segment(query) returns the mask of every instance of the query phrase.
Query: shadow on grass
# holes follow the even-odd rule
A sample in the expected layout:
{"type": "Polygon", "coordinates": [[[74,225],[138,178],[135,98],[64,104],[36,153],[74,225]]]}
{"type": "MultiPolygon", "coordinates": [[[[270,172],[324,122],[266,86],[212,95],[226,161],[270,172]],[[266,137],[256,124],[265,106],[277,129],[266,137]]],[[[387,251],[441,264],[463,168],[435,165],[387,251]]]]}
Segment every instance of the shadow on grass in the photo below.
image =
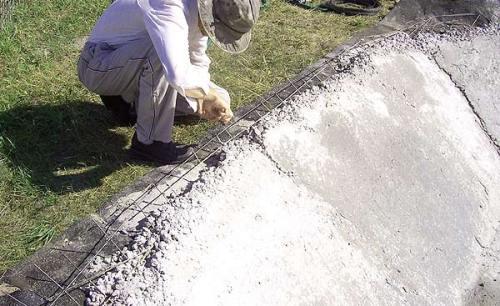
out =
{"type": "Polygon", "coordinates": [[[0,113],[0,153],[7,158],[8,163],[16,175],[23,175],[28,177],[29,181],[33,184],[60,194],[77,191],[100,186],[102,178],[125,166],[128,159],[125,149],[128,143],[128,137],[123,133],[118,133],[114,130],[118,125],[117,121],[110,115],[103,105],[81,101],[70,101],[58,104],[22,105],[0,113]]]}

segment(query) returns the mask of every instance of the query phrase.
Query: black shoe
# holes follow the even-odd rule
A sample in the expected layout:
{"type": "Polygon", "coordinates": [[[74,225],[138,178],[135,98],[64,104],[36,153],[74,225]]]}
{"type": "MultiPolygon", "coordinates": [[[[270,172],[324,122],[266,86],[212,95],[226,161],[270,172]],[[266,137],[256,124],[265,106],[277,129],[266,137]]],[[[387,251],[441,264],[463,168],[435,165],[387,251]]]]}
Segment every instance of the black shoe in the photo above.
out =
{"type": "Polygon", "coordinates": [[[121,96],[100,96],[103,103],[107,109],[111,111],[117,120],[120,124],[129,125],[134,125],[137,119],[137,115],[135,111],[134,105],[123,100],[121,96]]]}
{"type": "MultiPolygon", "coordinates": [[[[132,126],[136,123],[137,119],[137,114],[134,105],[126,102],[121,96],[100,96],[103,103],[108,110],[111,111],[114,116],[121,125],[127,125],[132,126]]],[[[198,116],[194,114],[187,114],[180,112],[176,111],[174,119],[176,123],[185,124],[194,124],[199,123],[202,119],[198,116]]]]}
{"type": "Polygon", "coordinates": [[[187,160],[194,152],[194,150],[192,146],[176,144],[174,142],[164,143],[159,141],[155,141],[149,145],[141,143],[137,138],[136,132],[134,134],[130,150],[130,154],[132,158],[156,163],[163,165],[170,164],[178,164],[187,160]]]}
{"type": "Polygon", "coordinates": [[[174,123],[179,124],[188,125],[192,125],[197,124],[201,122],[206,119],[203,119],[198,116],[199,115],[191,114],[187,114],[180,112],[176,111],[175,114],[174,119],[174,123]]]}

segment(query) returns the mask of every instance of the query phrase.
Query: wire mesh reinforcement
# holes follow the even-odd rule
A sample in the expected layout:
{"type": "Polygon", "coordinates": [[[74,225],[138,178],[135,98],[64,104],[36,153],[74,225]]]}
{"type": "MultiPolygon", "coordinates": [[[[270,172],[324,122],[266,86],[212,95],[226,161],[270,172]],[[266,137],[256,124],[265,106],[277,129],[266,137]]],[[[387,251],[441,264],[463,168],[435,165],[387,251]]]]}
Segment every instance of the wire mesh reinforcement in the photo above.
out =
{"type": "MultiPolygon", "coordinates": [[[[173,187],[183,180],[199,166],[205,163],[212,157],[222,152],[224,145],[248,132],[252,127],[261,122],[275,109],[281,106],[292,97],[314,86],[319,85],[331,77],[334,72],[339,70],[335,62],[338,57],[365,42],[364,40],[358,40],[357,42],[335,54],[337,56],[325,58],[319,65],[312,68],[293,81],[289,81],[281,86],[279,90],[273,91],[258,100],[238,116],[236,120],[229,125],[221,128],[199,146],[193,155],[186,161],[174,167],[163,173],[143,190],[137,197],[118,210],[104,228],[98,224],[95,224],[102,234],[101,238],[95,249],[88,253],[82,264],[76,264],[69,258],[63,255],[74,271],[64,284],[59,283],[41,267],[32,262],[35,267],[46,279],[57,287],[56,291],[50,296],[44,298],[48,305],[56,305],[62,297],[67,297],[66,303],[81,304],[70,294],[75,290],[94,282],[98,278],[122,264],[126,263],[128,260],[107,267],[89,276],[85,276],[85,272],[96,258],[103,256],[103,251],[110,244],[119,249],[115,241],[116,236],[123,230],[127,222],[121,222],[128,213],[133,212],[132,216],[124,220],[131,220],[141,214],[147,217],[145,210],[161,197],[173,192],[173,187]],[[165,189],[161,189],[160,185],[165,185],[165,189]],[[151,199],[147,198],[152,195],[151,199]]],[[[403,31],[411,36],[423,30],[431,30],[439,21],[435,16],[410,25],[403,31]]],[[[401,32],[401,31],[366,37],[368,40],[383,39],[401,32]]],[[[26,305],[24,302],[9,294],[13,301],[21,305],[26,305]]],[[[145,258],[151,250],[147,249],[140,257],[145,258]]],[[[455,17],[459,15],[439,16],[445,18],[455,17]]],[[[477,21],[478,16],[472,25],[477,21]]]]}
{"type": "MultiPolygon", "coordinates": [[[[170,191],[174,186],[180,182],[198,166],[223,150],[223,146],[233,140],[238,138],[248,131],[254,126],[266,118],[271,111],[281,106],[292,97],[301,92],[316,85],[323,83],[328,77],[322,74],[328,69],[330,70],[328,75],[337,68],[333,66],[334,59],[328,59],[319,67],[311,71],[302,77],[299,81],[295,83],[289,80],[282,90],[275,92],[256,101],[251,108],[246,111],[238,118],[234,122],[218,131],[215,135],[202,144],[189,159],[185,162],[176,166],[159,177],[155,182],[151,184],[116,216],[115,220],[118,220],[126,212],[132,209],[138,212],[129,218],[132,219],[138,214],[142,214],[146,217],[144,209],[151,205],[162,196],[170,191]],[[159,190],[159,185],[166,181],[171,181],[165,189],[151,199],[143,201],[148,195],[155,190],[159,190]],[[185,168],[187,164],[190,165],[188,169],[183,171],[181,175],[177,175],[177,170],[185,168]]],[[[68,295],[72,298],[70,293],[74,290],[93,282],[93,281],[122,263],[108,267],[87,278],[81,277],[84,272],[97,257],[99,257],[102,251],[108,244],[113,242],[114,237],[121,231],[126,223],[122,224],[109,232],[104,230],[105,241],[93,256],[79,270],[75,277],[63,288],[58,283],[57,286],[61,289],[52,297],[47,299],[51,305],[56,305],[56,303],[63,295],[68,295]]],[[[349,51],[359,45],[361,41],[342,51],[339,55],[349,51]]],[[[142,256],[147,256],[147,252],[142,256]]]]}
{"type": "MultiPolygon", "coordinates": [[[[301,86],[289,81],[283,91],[280,91],[259,100],[239,118],[229,125],[223,128],[212,137],[202,144],[186,162],[178,165],[162,175],[153,183],[148,186],[139,196],[122,210],[114,219],[117,220],[128,211],[134,209],[137,213],[130,217],[131,220],[138,214],[142,214],[146,217],[144,209],[151,205],[180,182],[199,165],[204,163],[209,159],[222,151],[224,145],[233,140],[239,137],[256,124],[260,122],[274,109],[280,106],[292,97],[301,91],[318,84],[322,83],[326,78],[319,75],[328,67],[334,68],[330,66],[332,60],[330,60],[321,67],[312,71],[303,77],[301,86]],[[166,181],[171,181],[165,189],[151,199],[143,201],[152,191],[159,190],[159,185],[166,181]],[[185,168],[188,164],[189,168],[180,175],[177,175],[177,170],[185,168]]],[[[59,284],[56,285],[61,289],[52,297],[47,299],[51,305],[55,305],[62,296],[67,295],[74,301],[70,293],[74,290],[86,285],[117,266],[112,266],[96,273],[92,276],[87,278],[83,278],[83,273],[109,243],[113,243],[113,238],[124,228],[125,222],[110,231],[102,230],[103,234],[106,239],[96,252],[84,265],[67,285],[63,287],[59,284]]]]}

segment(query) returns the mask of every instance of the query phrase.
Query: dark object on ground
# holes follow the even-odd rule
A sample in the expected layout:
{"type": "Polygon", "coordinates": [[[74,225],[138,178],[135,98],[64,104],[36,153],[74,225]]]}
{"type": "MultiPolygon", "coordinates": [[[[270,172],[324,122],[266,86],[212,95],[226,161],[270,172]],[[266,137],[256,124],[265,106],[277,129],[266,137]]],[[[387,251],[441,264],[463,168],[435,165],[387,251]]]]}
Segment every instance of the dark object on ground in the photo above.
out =
{"type": "Polygon", "coordinates": [[[167,143],[156,141],[149,145],[144,144],[139,141],[136,133],[134,133],[130,150],[130,154],[132,158],[145,161],[156,163],[163,165],[170,164],[178,164],[183,162],[189,158],[194,152],[193,146],[177,144],[173,142],[167,143]]]}
{"type": "Polygon", "coordinates": [[[192,114],[187,114],[180,112],[176,111],[174,119],[174,123],[176,124],[187,125],[192,125],[200,123],[200,121],[204,121],[205,119],[200,118],[198,115],[192,114]]]}
{"type": "Polygon", "coordinates": [[[336,13],[343,14],[348,16],[363,15],[375,15],[379,13],[381,9],[381,5],[379,0],[329,0],[320,4],[321,8],[327,9],[336,13]]]}
{"type": "MultiPolygon", "coordinates": [[[[105,106],[113,115],[116,119],[120,125],[132,126],[136,123],[137,119],[137,114],[134,105],[126,102],[121,96],[100,96],[102,101],[105,106]]],[[[189,114],[181,112],[176,110],[175,115],[175,121],[181,124],[196,124],[201,120],[200,117],[194,114],[189,114]]]]}
{"type": "Polygon", "coordinates": [[[308,0],[287,0],[292,4],[304,8],[304,9],[317,10],[325,12],[334,12],[339,14],[343,14],[348,16],[363,15],[375,15],[379,13],[381,9],[381,5],[379,0],[328,0],[318,5],[308,3],[308,0]]]}
{"type": "Polygon", "coordinates": [[[123,100],[121,96],[100,96],[102,101],[106,108],[112,112],[114,116],[120,124],[127,125],[133,125],[136,123],[137,117],[133,104],[128,103],[123,100]]]}

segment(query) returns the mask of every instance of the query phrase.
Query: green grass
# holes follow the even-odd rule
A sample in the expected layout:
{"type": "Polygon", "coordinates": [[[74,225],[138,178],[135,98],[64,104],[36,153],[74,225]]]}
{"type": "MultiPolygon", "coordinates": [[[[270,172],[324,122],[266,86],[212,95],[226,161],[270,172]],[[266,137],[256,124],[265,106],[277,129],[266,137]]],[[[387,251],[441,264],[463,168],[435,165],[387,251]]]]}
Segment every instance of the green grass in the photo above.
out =
{"type": "MultiPolygon", "coordinates": [[[[76,220],[95,211],[105,200],[128,184],[152,169],[148,166],[132,164],[126,159],[126,151],[133,129],[118,126],[98,101],[97,96],[84,89],[77,80],[75,68],[79,52],[75,42],[88,32],[109,1],[105,0],[74,1],[70,0],[49,0],[41,1],[25,0],[14,9],[12,20],[0,33],[0,271],[4,270],[35,251],[76,220]]],[[[385,8],[379,17],[348,17],[325,13],[308,11],[287,4],[282,0],[274,0],[262,14],[253,36],[253,42],[248,51],[240,55],[230,55],[211,47],[208,53],[213,61],[211,71],[214,81],[229,90],[234,108],[247,104],[286,78],[291,78],[302,69],[317,60],[360,29],[375,24],[395,1],[391,0],[382,1],[385,8]]],[[[177,125],[174,132],[175,140],[183,142],[196,142],[210,126],[207,122],[193,125],[177,125]]]]}

